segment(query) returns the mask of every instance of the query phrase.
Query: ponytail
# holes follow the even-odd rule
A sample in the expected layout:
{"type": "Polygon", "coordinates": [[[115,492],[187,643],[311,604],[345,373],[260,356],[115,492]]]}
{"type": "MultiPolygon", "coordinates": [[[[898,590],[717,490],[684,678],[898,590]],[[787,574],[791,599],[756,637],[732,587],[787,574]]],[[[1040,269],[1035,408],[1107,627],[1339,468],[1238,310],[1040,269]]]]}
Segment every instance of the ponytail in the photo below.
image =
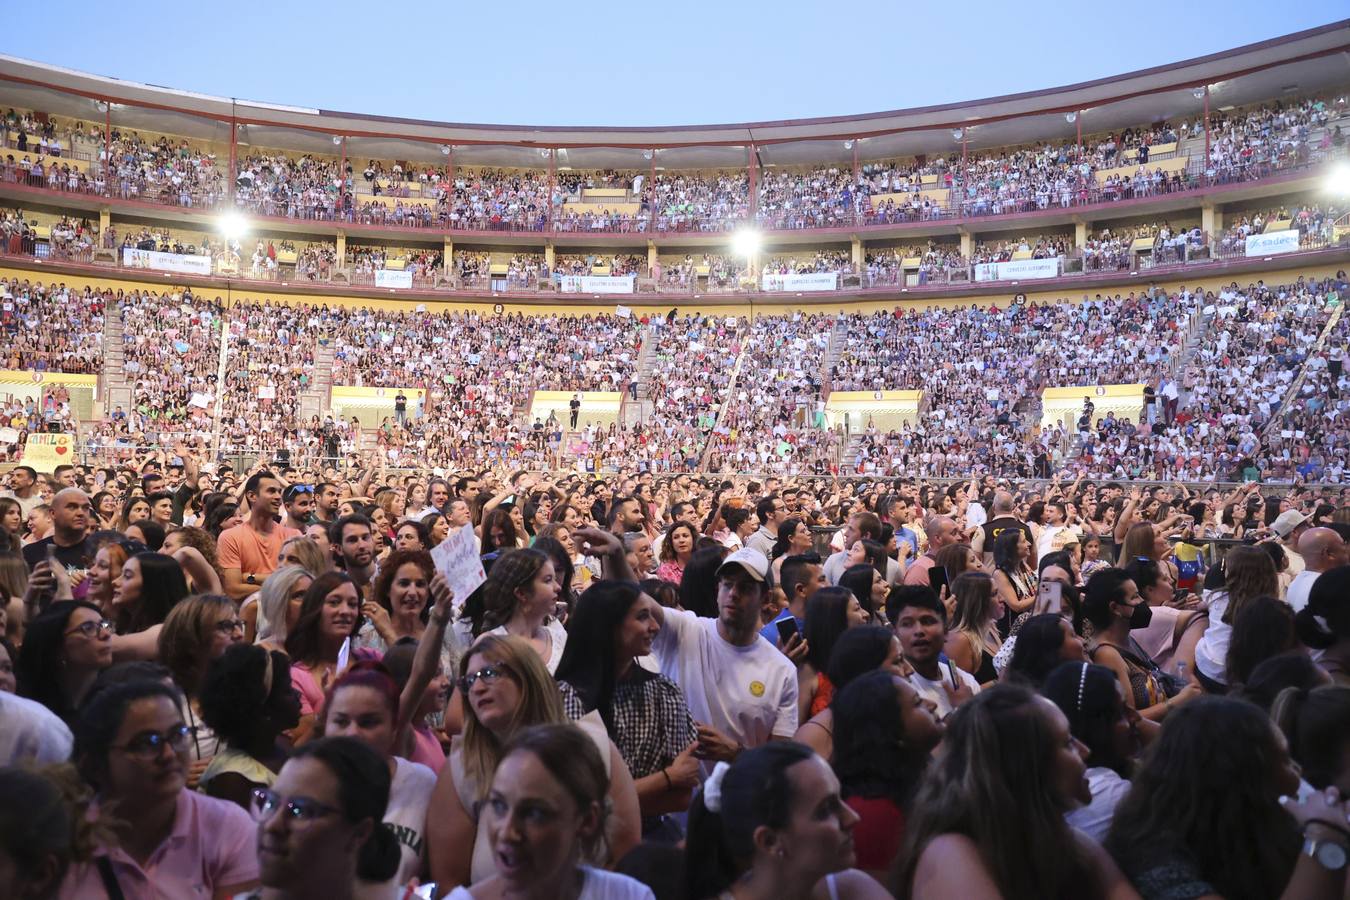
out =
{"type": "Polygon", "coordinates": [[[728,847],[721,814],[708,809],[704,802],[704,793],[700,790],[694,798],[688,814],[685,853],[686,896],[692,898],[716,897],[737,880],[743,869],[728,847]]]}
{"type": "Polygon", "coordinates": [[[356,872],[358,879],[368,882],[379,883],[387,881],[397,873],[401,860],[401,851],[398,840],[391,827],[384,822],[377,822],[371,834],[358,850],[356,872]]]}
{"type": "Polygon", "coordinates": [[[1294,618],[1296,634],[1299,640],[1308,647],[1313,649],[1324,650],[1333,646],[1337,640],[1336,635],[1327,629],[1309,604],[1295,614],[1294,618]]]}

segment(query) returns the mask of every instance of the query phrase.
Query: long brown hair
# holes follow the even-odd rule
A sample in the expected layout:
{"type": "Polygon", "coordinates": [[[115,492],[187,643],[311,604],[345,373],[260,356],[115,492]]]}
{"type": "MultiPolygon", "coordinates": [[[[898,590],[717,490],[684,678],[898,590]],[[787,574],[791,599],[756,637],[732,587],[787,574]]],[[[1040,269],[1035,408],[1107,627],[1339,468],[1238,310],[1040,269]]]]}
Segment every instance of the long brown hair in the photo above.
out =
{"type": "Polygon", "coordinates": [[[1272,558],[1258,547],[1241,545],[1232,548],[1224,558],[1225,589],[1230,599],[1222,617],[1223,623],[1232,624],[1241,608],[1257,598],[1265,596],[1279,597],[1278,577],[1272,558]]]}
{"type": "Polygon", "coordinates": [[[1004,897],[1034,897],[1056,900],[1101,896],[1101,873],[1080,848],[1054,797],[1054,756],[1060,750],[1041,700],[1025,686],[1003,683],[983,692],[962,706],[949,718],[943,752],[932,766],[916,797],[904,851],[892,886],[897,897],[907,900],[913,896],[913,882],[919,859],[930,842],[945,834],[963,834],[976,844],[989,875],[1004,897]]]}
{"type": "MultiPolygon", "coordinates": [[[[483,635],[461,659],[459,669],[460,679],[468,674],[470,659],[484,655],[494,663],[504,667],[520,689],[521,699],[512,716],[506,731],[508,739],[523,727],[567,722],[559,692],[543,661],[528,642],[520,638],[497,635],[483,635]]],[[[481,799],[486,797],[497,765],[503,755],[503,744],[498,737],[478,720],[468,697],[464,695],[462,702],[464,713],[464,726],[461,747],[464,770],[481,799]]]]}
{"type": "Polygon", "coordinates": [[[516,591],[532,582],[549,558],[546,554],[534,549],[516,549],[503,553],[494,564],[482,588],[484,608],[482,631],[489,631],[505,624],[515,612],[518,601],[516,591]]]}

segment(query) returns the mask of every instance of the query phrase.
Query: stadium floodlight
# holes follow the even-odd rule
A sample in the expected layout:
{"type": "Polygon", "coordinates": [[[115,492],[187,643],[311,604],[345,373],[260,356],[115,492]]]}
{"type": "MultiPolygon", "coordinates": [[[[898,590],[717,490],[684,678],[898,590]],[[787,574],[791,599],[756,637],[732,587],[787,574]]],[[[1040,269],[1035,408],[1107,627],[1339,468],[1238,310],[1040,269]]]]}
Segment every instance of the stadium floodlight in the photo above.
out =
{"type": "Polygon", "coordinates": [[[440,146],[440,151],[442,155],[448,156],[452,151],[451,145],[445,144],[440,146]]]}
{"type": "Polygon", "coordinates": [[[852,140],[845,140],[843,143],[844,148],[847,150],[852,150],[855,142],[852,140]]]}
{"type": "Polygon", "coordinates": [[[1200,86],[1193,89],[1192,93],[1194,98],[1201,101],[1206,95],[1206,87],[1200,86]]]}
{"type": "Polygon", "coordinates": [[[960,141],[964,136],[964,130],[960,128],[952,130],[952,136],[954,140],[960,141]]]}
{"type": "Polygon", "coordinates": [[[1326,188],[1330,193],[1344,197],[1350,198],[1350,162],[1341,162],[1331,168],[1327,177],[1326,188]]]}
{"type": "Polygon", "coordinates": [[[336,146],[341,145],[342,141],[342,137],[335,134],[332,138],[332,143],[336,146]]]}
{"type": "Polygon", "coordinates": [[[217,231],[228,240],[236,240],[242,237],[248,230],[248,223],[243,214],[236,210],[231,210],[221,214],[217,223],[217,231]]]}
{"type": "Polygon", "coordinates": [[[733,237],[733,247],[736,254],[747,258],[755,256],[759,251],[762,245],[762,235],[758,230],[751,228],[745,228],[737,231],[733,237]]]}
{"type": "Polygon", "coordinates": [[[1077,111],[1072,111],[1065,114],[1065,121],[1070,124],[1075,124],[1077,117],[1077,111]]]}
{"type": "Polygon", "coordinates": [[[647,150],[642,153],[644,159],[649,161],[653,159],[655,151],[651,150],[647,150]]]}
{"type": "Polygon", "coordinates": [[[546,148],[540,150],[540,156],[545,159],[549,158],[552,151],[546,148]]]}

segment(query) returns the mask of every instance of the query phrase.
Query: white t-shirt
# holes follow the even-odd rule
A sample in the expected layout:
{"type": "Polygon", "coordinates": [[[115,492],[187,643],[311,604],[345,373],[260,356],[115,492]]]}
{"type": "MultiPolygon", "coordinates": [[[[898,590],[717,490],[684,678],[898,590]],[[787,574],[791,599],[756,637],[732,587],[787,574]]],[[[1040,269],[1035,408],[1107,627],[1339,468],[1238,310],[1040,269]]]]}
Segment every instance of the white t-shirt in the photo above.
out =
{"type": "Polygon", "coordinates": [[[980,686],[973,676],[951,662],[939,662],[939,680],[929,680],[916,671],[907,677],[915,690],[923,697],[931,701],[936,705],[939,718],[944,718],[952,712],[954,708],[943,685],[955,688],[962,684],[970,688],[973,694],[980,693],[980,686]]]}
{"type": "Polygon", "coordinates": [[[42,765],[69,761],[74,740],[71,732],[62,720],[41,704],[8,692],[0,691],[0,766],[20,765],[29,763],[42,765]]]}
{"type": "Polygon", "coordinates": [[[796,669],[787,658],[756,632],[754,643],[747,646],[732,645],[718,634],[716,618],[701,618],[689,611],[665,609],[664,624],[654,641],[653,652],[659,660],[661,673],[683,689],[692,716],[746,747],[760,746],[775,736],[791,740],[798,726],[796,669]]]}
{"type": "MultiPolygon", "coordinates": [[[[584,866],[578,867],[584,874],[584,881],[577,900],[655,900],[655,895],[648,886],[628,876],[584,866]]],[[[445,900],[473,900],[474,896],[470,889],[460,886],[451,891],[445,900]]]]}
{"type": "Polygon", "coordinates": [[[1233,626],[1222,621],[1229,602],[1229,594],[1225,591],[1215,591],[1209,599],[1209,625],[1195,647],[1195,664],[1198,670],[1207,677],[1226,685],[1226,659],[1233,626]]]}
{"type": "Polygon", "coordinates": [[[1286,600],[1295,613],[1299,612],[1307,606],[1311,588],[1321,573],[1305,569],[1297,574],[1291,582],[1286,593],[1286,600]]]}
{"type": "Polygon", "coordinates": [[[389,897],[391,890],[422,874],[427,811],[437,777],[429,767],[395,756],[396,768],[392,779],[384,823],[392,828],[398,841],[401,856],[398,870],[390,880],[378,883],[358,882],[355,888],[355,896],[364,900],[389,897]]]}
{"type": "Polygon", "coordinates": [[[1086,772],[1092,799],[1088,805],[1065,814],[1066,822],[1086,834],[1099,843],[1103,841],[1111,825],[1116,807],[1124,798],[1131,786],[1130,782],[1111,769],[1104,767],[1090,767],[1086,772]]]}
{"type": "MultiPolygon", "coordinates": [[[[554,675],[561,660],[567,639],[567,633],[562,623],[555,618],[550,618],[544,626],[549,635],[551,642],[551,649],[549,657],[544,661],[550,675],[554,675]]],[[[484,633],[502,636],[510,636],[504,625],[484,633]]]]}

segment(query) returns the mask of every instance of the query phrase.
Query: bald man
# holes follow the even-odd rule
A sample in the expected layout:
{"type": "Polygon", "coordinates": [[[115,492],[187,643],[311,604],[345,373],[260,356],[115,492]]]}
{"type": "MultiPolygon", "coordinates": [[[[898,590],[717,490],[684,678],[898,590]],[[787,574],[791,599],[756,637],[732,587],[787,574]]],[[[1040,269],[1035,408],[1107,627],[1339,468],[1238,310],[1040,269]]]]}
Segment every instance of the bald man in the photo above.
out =
{"type": "Polygon", "coordinates": [[[1293,578],[1286,594],[1286,599],[1295,612],[1301,611],[1307,604],[1310,590],[1317,577],[1324,571],[1350,563],[1350,549],[1338,533],[1330,528],[1318,527],[1305,530],[1298,539],[1297,549],[1305,564],[1305,569],[1293,578]]]}
{"type": "Polygon", "coordinates": [[[64,565],[72,580],[73,585],[79,587],[97,551],[89,537],[89,526],[92,515],[91,501],[87,493],[75,488],[67,488],[58,492],[51,501],[53,530],[50,536],[27,545],[23,550],[24,560],[30,571],[52,551],[57,561],[64,565]]]}
{"type": "Polygon", "coordinates": [[[905,571],[904,584],[912,586],[930,586],[929,572],[935,563],[935,557],[938,551],[947,546],[957,543],[961,540],[961,534],[955,521],[947,516],[937,515],[927,520],[924,525],[929,542],[927,551],[912,562],[905,571]]]}

